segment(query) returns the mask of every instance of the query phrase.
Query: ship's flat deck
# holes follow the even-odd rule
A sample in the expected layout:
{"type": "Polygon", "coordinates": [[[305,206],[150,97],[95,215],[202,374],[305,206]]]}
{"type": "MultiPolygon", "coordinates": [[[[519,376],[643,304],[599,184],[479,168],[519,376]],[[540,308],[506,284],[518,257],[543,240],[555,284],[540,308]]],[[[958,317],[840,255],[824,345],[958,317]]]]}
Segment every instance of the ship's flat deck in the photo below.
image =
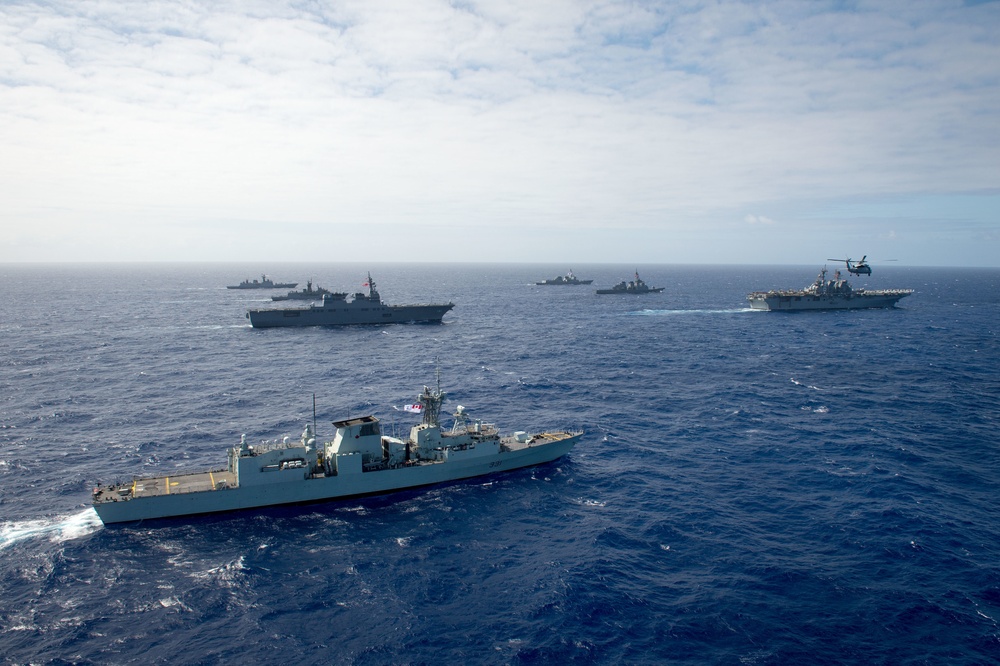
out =
{"type": "Polygon", "coordinates": [[[227,471],[209,471],[211,472],[193,473],[162,477],[136,480],[133,485],[133,493],[135,497],[145,497],[212,490],[236,485],[236,476],[227,471]]]}
{"type": "Polygon", "coordinates": [[[206,472],[180,474],[173,476],[135,479],[132,483],[101,487],[95,495],[95,501],[115,501],[132,497],[137,498],[205,491],[236,486],[236,476],[227,470],[218,470],[206,472]]]}
{"type": "Polygon", "coordinates": [[[583,433],[571,432],[547,432],[534,435],[527,440],[522,442],[511,436],[506,436],[501,438],[502,442],[507,449],[511,451],[516,451],[530,448],[544,444],[549,444],[555,442],[564,440],[578,435],[583,433]]]}

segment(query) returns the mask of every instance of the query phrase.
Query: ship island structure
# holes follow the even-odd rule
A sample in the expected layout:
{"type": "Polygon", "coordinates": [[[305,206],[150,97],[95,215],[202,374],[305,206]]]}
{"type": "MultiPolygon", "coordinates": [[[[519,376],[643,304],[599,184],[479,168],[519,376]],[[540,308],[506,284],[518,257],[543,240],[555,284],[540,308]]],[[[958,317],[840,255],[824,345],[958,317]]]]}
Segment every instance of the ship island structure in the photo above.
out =
{"type": "Polygon", "coordinates": [[[411,427],[407,440],[383,434],[380,420],[374,414],[332,422],[336,431],[331,441],[318,442],[313,424],[308,424],[299,440],[249,444],[244,434],[239,445],[228,450],[228,466],[213,471],[134,479],[128,482],[97,486],[93,492],[93,506],[103,523],[110,524],[231,511],[279,505],[304,503],[380,494],[549,463],[569,452],[583,435],[583,431],[551,431],[533,435],[523,431],[502,436],[495,425],[471,418],[460,404],[455,411],[453,428],[446,430],[440,424],[440,409],[447,394],[437,389],[424,388],[417,401],[403,410],[422,413],[422,422],[411,427]]]}

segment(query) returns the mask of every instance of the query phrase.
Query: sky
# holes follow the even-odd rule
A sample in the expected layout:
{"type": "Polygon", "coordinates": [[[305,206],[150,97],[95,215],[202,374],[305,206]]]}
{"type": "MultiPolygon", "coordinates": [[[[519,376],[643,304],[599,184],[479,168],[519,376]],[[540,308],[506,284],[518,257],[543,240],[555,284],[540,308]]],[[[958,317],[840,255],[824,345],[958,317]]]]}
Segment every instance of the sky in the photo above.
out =
{"type": "Polygon", "coordinates": [[[4,0],[0,5],[0,262],[219,261],[357,261],[720,264],[815,264],[839,257],[897,260],[899,266],[1000,266],[1000,2],[924,0],[803,1],[402,0],[140,0],[4,0]]]}

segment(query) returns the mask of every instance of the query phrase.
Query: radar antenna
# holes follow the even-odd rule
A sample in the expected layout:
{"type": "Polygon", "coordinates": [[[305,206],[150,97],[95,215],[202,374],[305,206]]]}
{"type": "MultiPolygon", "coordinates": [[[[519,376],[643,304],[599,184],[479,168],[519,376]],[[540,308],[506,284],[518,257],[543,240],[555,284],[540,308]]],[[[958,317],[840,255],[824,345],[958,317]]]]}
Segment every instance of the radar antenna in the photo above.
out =
{"type": "Polygon", "coordinates": [[[436,369],[436,388],[432,390],[425,385],[422,392],[418,397],[418,401],[423,407],[423,414],[422,423],[429,426],[440,426],[440,412],[442,404],[448,393],[441,391],[440,374],[440,365],[436,369]]]}
{"type": "Polygon", "coordinates": [[[424,406],[422,423],[429,426],[439,426],[440,422],[440,410],[446,394],[439,389],[433,390],[424,385],[423,391],[418,397],[419,402],[424,406]]]}

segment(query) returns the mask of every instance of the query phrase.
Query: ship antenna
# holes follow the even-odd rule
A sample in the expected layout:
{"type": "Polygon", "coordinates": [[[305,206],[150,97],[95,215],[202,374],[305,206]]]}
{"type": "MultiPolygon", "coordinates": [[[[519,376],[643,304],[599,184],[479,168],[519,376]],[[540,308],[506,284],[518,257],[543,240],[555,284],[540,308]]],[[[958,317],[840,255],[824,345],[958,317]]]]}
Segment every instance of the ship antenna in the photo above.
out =
{"type": "Polygon", "coordinates": [[[440,384],[440,369],[438,366],[437,371],[437,388],[433,391],[425,385],[422,393],[419,397],[420,402],[424,405],[424,413],[422,423],[431,426],[439,426],[439,418],[441,406],[446,395],[441,391],[440,384]]]}
{"type": "Polygon", "coordinates": [[[315,437],[317,420],[316,417],[316,397],[314,392],[312,397],[313,409],[313,432],[315,437]]]}

